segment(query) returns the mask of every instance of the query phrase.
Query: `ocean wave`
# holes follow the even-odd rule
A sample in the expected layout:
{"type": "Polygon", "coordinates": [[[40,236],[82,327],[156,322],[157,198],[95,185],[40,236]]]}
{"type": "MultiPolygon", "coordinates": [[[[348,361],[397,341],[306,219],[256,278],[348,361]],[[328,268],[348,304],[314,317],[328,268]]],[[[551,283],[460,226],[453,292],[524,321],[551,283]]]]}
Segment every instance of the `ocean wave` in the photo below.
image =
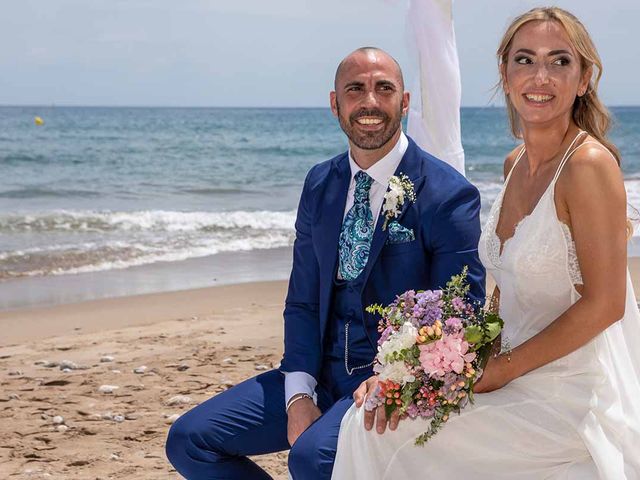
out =
{"type": "MultiPolygon", "coordinates": [[[[225,212],[149,210],[129,211],[58,210],[52,211],[0,214],[0,236],[8,240],[0,254],[0,279],[28,276],[58,275],[119,269],[162,262],[173,262],[225,252],[257,250],[291,246],[295,238],[295,211],[249,211],[241,210],[225,212]]],[[[481,223],[485,222],[491,207],[502,187],[502,182],[488,180],[475,182],[482,195],[481,223]]],[[[629,205],[640,210],[640,179],[632,178],[625,181],[629,205]]],[[[639,214],[630,210],[630,217],[638,219],[639,214]]]]}
{"type": "Polygon", "coordinates": [[[263,191],[252,190],[236,188],[188,188],[186,189],[182,189],[181,192],[186,193],[190,193],[200,195],[235,195],[239,194],[246,195],[264,195],[263,191]]]}
{"type": "Polygon", "coordinates": [[[50,157],[40,154],[27,154],[12,153],[0,156],[0,163],[8,164],[27,163],[46,163],[50,162],[50,157]]]}
{"type": "Polygon", "coordinates": [[[101,196],[99,192],[87,190],[69,189],[64,189],[56,190],[47,188],[29,187],[28,188],[0,191],[0,198],[19,199],[48,198],[89,198],[101,196]]]}
{"type": "Polygon", "coordinates": [[[140,232],[144,231],[155,232],[211,232],[234,229],[266,230],[275,229],[293,229],[295,218],[295,211],[284,212],[264,211],[198,212],[187,212],[154,210],[126,212],[57,210],[50,212],[0,215],[0,231],[9,233],[36,232],[42,233],[51,232],[140,232]]]}
{"type": "Polygon", "coordinates": [[[293,245],[295,212],[254,211],[208,212],[143,211],[133,212],[57,211],[38,214],[10,215],[0,216],[0,231],[10,235],[13,245],[32,244],[28,246],[0,252],[0,279],[30,276],[57,275],[119,269],[159,262],[171,262],[228,252],[277,248],[293,245]]]}

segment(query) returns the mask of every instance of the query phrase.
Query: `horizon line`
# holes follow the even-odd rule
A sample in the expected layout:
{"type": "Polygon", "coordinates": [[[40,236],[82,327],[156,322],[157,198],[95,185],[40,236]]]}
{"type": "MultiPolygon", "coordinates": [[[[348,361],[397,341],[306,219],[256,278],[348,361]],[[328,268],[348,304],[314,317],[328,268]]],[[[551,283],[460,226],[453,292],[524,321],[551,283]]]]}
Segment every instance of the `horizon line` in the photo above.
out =
{"type": "MultiPolygon", "coordinates": [[[[290,106],[284,105],[268,106],[254,105],[250,106],[234,105],[179,105],[141,104],[137,105],[117,104],[111,105],[89,104],[36,104],[4,104],[0,103],[0,108],[18,108],[22,107],[35,108],[150,108],[167,109],[171,108],[180,109],[284,109],[318,109],[329,110],[331,106],[322,106],[304,105],[290,106]]],[[[480,108],[495,109],[505,108],[504,105],[489,104],[487,105],[461,105],[460,109],[469,108],[480,108]]],[[[640,104],[623,104],[607,105],[607,108],[619,108],[640,107],[640,104]]]]}

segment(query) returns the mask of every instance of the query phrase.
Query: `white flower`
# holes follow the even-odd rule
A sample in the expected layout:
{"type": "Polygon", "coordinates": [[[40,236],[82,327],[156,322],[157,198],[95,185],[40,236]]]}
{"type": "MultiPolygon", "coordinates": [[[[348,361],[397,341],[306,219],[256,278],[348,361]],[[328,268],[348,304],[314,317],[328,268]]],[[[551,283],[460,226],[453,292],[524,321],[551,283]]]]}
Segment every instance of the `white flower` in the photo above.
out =
{"type": "Polygon", "coordinates": [[[401,385],[415,381],[415,377],[409,370],[404,361],[395,361],[382,366],[377,364],[373,371],[379,375],[380,380],[390,380],[401,385]]]}
{"type": "Polygon", "coordinates": [[[409,322],[405,322],[399,330],[392,333],[384,343],[378,347],[378,352],[377,357],[378,361],[382,366],[387,364],[386,360],[387,356],[391,355],[395,352],[399,353],[403,350],[408,349],[415,345],[417,340],[418,332],[415,326],[409,322]]]}
{"type": "Polygon", "coordinates": [[[384,196],[384,202],[382,207],[382,211],[385,217],[383,228],[383,230],[386,228],[388,221],[398,216],[401,212],[401,208],[404,204],[406,196],[411,201],[415,201],[415,194],[413,184],[406,175],[402,174],[399,176],[390,176],[388,189],[384,196]]]}

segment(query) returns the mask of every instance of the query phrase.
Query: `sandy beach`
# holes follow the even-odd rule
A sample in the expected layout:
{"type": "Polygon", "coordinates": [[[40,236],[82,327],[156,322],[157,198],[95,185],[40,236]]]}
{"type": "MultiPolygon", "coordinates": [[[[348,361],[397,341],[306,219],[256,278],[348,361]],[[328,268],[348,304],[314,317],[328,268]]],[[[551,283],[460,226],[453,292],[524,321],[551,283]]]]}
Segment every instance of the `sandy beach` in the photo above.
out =
{"type": "MultiPolygon", "coordinates": [[[[248,377],[278,365],[282,351],[282,313],[286,281],[253,283],[89,301],[82,303],[0,312],[0,478],[105,479],[180,479],[164,456],[164,439],[172,420],[186,410],[248,377]]],[[[287,452],[254,458],[276,479],[285,479],[287,452]]],[[[632,257],[630,265],[636,289],[640,278],[640,261],[632,257]]]]}

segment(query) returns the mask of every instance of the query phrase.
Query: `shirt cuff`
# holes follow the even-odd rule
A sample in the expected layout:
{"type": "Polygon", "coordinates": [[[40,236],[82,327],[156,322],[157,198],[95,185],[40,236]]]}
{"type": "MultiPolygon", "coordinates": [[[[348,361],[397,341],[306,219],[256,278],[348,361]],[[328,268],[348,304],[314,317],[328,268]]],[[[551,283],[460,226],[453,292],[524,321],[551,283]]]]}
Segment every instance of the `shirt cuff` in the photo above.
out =
{"type": "Polygon", "coordinates": [[[317,397],[315,393],[315,389],[317,382],[314,377],[305,372],[299,371],[294,372],[283,372],[285,376],[285,407],[294,395],[304,393],[310,395],[313,399],[314,403],[317,403],[317,397]]]}

